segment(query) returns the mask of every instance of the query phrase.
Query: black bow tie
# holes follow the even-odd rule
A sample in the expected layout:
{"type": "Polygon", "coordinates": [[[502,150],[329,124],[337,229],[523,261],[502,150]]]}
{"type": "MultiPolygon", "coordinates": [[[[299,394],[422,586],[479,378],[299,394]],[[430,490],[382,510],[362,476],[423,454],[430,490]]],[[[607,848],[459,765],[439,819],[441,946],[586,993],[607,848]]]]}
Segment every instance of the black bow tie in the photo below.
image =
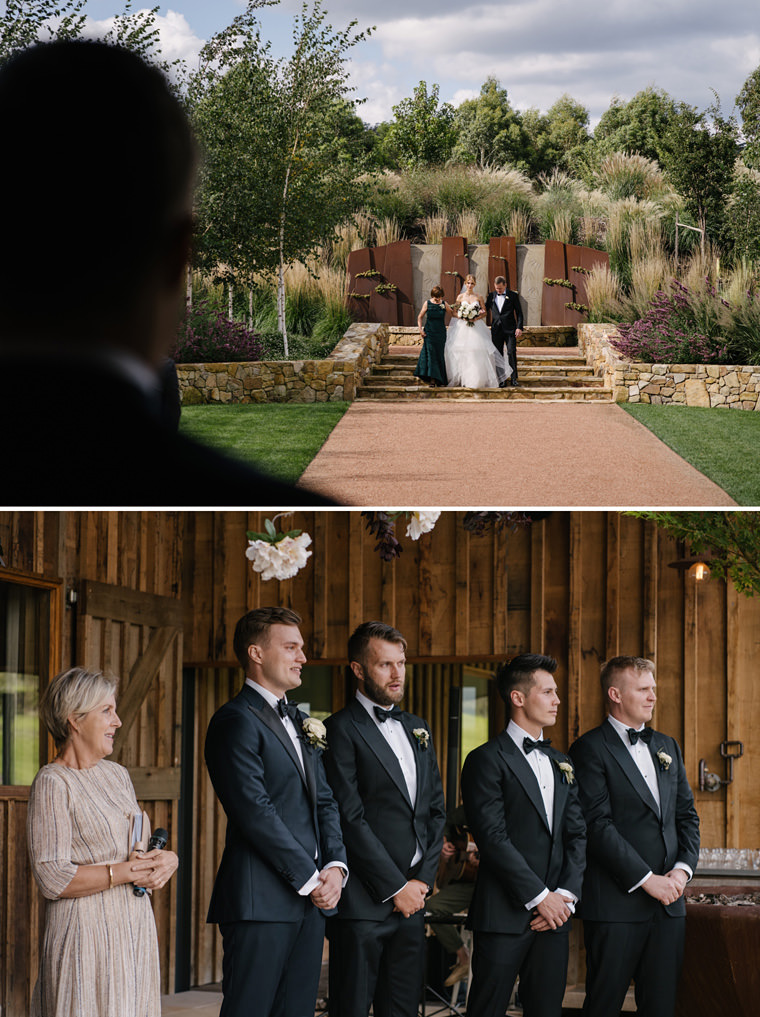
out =
{"type": "Polygon", "coordinates": [[[375,705],[373,708],[375,716],[380,723],[383,723],[389,719],[400,721],[402,712],[398,705],[394,705],[390,710],[382,708],[381,706],[375,705]]]}
{"type": "Polygon", "coordinates": [[[543,751],[551,744],[551,739],[535,740],[525,736],[523,743],[523,748],[526,755],[530,753],[532,750],[537,749],[543,751]]]}
{"type": "Polygon", "coordinates": [[[294,723],[298,720],[298,703],[294,701],[289,701],[284,697],[277,701],[277,711],[282,718],[289,716],[294,723]]]}
{"type": "Polygon", "coordinates": [[[632,745],[635,745],[640,738],[644,743],[649,744],[651,741],[653,732],[652,729],[646,727],[638,731],[629,727],[627,731],[629,740],[632,745]]]}

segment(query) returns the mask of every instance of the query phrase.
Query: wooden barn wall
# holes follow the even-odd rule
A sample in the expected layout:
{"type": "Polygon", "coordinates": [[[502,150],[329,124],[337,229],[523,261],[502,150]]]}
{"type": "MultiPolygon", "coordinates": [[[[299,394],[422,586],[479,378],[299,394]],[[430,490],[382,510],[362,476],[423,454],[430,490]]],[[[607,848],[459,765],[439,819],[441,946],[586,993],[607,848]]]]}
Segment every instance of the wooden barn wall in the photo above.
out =
{"type": "MultiPolygon", "coordinates": [[[[8,570],[62,581],[61,596],[70,590],[79,593],[88,579],[143,594],[179,598],[184,518],[181,513],[135,512],[71,512],[0,512],[0,543],[8,570]]],[[[11,792],[0,791],[0,924],[4,944],[13,943],[13,949],[0,951],[0,1013],[13,1017],[27,1014],[36,974],[43,905],[28,864],[25,829],[28,789],[15,789],[11,792]]],[[[164,773],[180,764],[180,677],[183,650],[180,638],[174,639],[122,748],[121,761],[142,778],[142,787],[152,795],[150,774],[164,773]]],[[[57,658],[60,668],[81,663],[111,669],[122,677],[122,694],[128,686],[128,668],[144,652],[150,626],[83,616],[76,603],[64,609],[57,658]]],[[[176,912],[176,881],[153,896],[159,939],[163,991],[173,991],[176,912]]],[[[141,805],[149,812],[154,826],[164,826],[176,839],[178,827],[178,797],[164,797],[175,792],[157,786],[156,799],[142,798],[141,805]]]]}
{"type": "MultiPolygon", "coordinates": [[[[657,662],[658,698],[654,723],[678,737],[683,747],[690,781],[697,788],[699,759],[705,757],[709,769],[725,776],[718,746],[725,740],[742,740],[746,754],[735,763],[735,783],[717,793],[697,792],[705,846],[757,847],[760,843],[760,684],[752,680],[760,646],[760,599],[737,595],[731,584],[716,580],[696,586],[668,564],[684,556],[684,548],[651,523],[614,512],[552,512],[545,519],[513,531],[474,536],[463,529],[461,513],[443,513],[433,531],[416,543],[404,536],[405,523],[397,526],[404,553],[393,563],[382,562],[358,512],[297,512],[283,522],[311,534],[313,554],[306,568],[291,580],[262,582],[245,558],[246,531],[263,529],[262,513],[196,513],[187,518],[184,586],[186,663],[206,667],[235,665],[231,645],[235,622],[247,609],[268,604],[283,604],[301,612],[308,655],[313,662],[343,663],[348,634],[362,621],[375,617],[399,627],[409,641],[408,658],[416,664],[494,661],[528,650],[550,653],[559,660],[557,677],[562,703],[553,741],[562,749],[605,716],[598,678],[600,663],[620,653],[648,656],[657,662]]],[[[442,769],[445,764],[446,714],[441,712],[448,685],[438,685],[431,716],[442,769]]],[[[503,720],[503,710],[497,702],[493,711],[495,725],[503,720]]]]}
{"type": "MultiPolygon", "coordinates": [[[[463,664],[493,664],[520,651],[535,650],[555,655],[562,706],[552,739],[561,749],[605,715],[597,678],[600,662],[617,653],[643,654],[657,660],[659,697],[654,724],[676,735],[683,745],[689,779],[696,789],[699,758],[724,777],[718,745],[726,739],[743,741],[745,755],[735,763],[733,784],[715,794],[695,791],[705,847],[760,847],[760,686],[754,674],[760,651],[760,599],[738,596],[732,586],[716,580],[697,588],[667,564],[683,557],[684,548],[649,523],[612,512],[555,512],[529,527],[478,537],[464,531],[461,513],[443,513],[432,533],[413,543],[398,526],[403,553],[395,563],[382,562],[358,512],[297,512],[283,523],[311,533],[313,554],[306,568],[290,581],[262,583],[245,558],[246,531],[263,528],[262,512],[137,513],[0,513],[0,539],[7,568],[62,581],[62,588],[79,589],[84,579],[182,600],[184,631],[171,649],[128,737],[124,760],[139,770],[179,766],[180,665],[195,669],[193,836],[191,924],[191,983],[202,984],[219,979],[221,956],[217,930],[204,924],[209,895],[224,840],[224,819],[205,775],[202,748],[209,716],[238,689],[241,679],[231,648],[234,623],[248,608],[279,603],[299,610],[311,662],[343,665],[348,634],[363,620],[376,617],[399,627],[409,641],[409,708],[428,717],[445,779],[449,697],[458,689],[463,664]]],[[[5,942],[15,944],[0,957],[0,1004],[10,1017],[26,1013],[35,973],[40,901],[25,861],[25,794],[0,793],[0,924],[5,942]]],[[[85,642],[98,659],[118,668],[143,652],[148,634],[138,626],[95,618],[85,642]]],[[[175,889],[156,898],[164,989],[173,988],[175,889]]],[[[62,613],[60,663],[75,663],[85,621],[75,607],[62,613]]],[[[145,805],[174,834],[177,824],[178,800],[170,798],[145,805]]],[[[495,697],[491,705],[494,731],[504,722],[504,708],[495,697]]]]}

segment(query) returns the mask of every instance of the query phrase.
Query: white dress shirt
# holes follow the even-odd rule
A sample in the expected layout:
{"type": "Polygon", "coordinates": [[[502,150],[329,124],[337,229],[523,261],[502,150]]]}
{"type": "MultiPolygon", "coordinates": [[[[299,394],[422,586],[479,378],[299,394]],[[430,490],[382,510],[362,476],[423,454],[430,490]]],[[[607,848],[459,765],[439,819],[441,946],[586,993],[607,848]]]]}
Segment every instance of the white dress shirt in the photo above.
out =
{"type": "MultiPolygon", "coordinates": [[[[289,715],[282,717],[278,710],[278,696],[251,679],[246,677],[246,684],[255,689],[276,712],[294,746],[298,758],[300,762],[302,772],[305,774],[303,759],[303,751],[299,734],[295,724],[289,715]]],[[[299,895],[308,896],[319,884],[319,871],[315,868],[314,875],[298,891],[299,895]]],[[[340,867],[344,872],[343,885],[344,887],[348,876],[346,868],[342,862],[330,861],[323,867],[325,868],[340,867]]]]}
{"type": "MultiPolygon", "coordinates": [[[[543,731],[539,734],[538,739],[534,737],[510,719],[506,731],[535,774],[543,802],[549,830],[553,832],[553,815],[555,780],[552,760],[541,749],[534,749],[530,753],[526,753],[523,746],[524,739],[538,740],[543,738],[543,731]]],[[[542,892],[524,906],[527,910],[532,911],[551,891],[546,887],[542,892]]],[[[556,892],[577,902],[577,897],[565,889],[557,888],[556,892]]],[[[574,914],[574,903],[568,903],[569,910],[574,914]]]]}
{"type": "MultiPolygon", "coordinates": [[[[647,785],[657,805],[659,815],[661,812],[661,803],[658,779],[654,760],[650,751],[649,745],[639,738],[635,745],[631,743],[628,733],[629,726],[609,714],[608,720],[624,744],[647,785]]],[[[689,880],[693,877],[693,871],[686,863],[676,862],[673,868],[679,868],[686,872],[689,880]]],[[[639,882],[629,889],[630,893],[642,886],[654,873],[650,870],[639,882]]],[[[642,724],[635,730],[640,731],[644,729],[646,725],[642,724]]]]}
{"type": "MultiPolygon", "coordinates": [[[[416,801],[417,787],[417,774],[414,750],[403,726],[399,721],[389,720],[381,723],[375,715],[374,708],[378,705],[357,689],[356,694],[357,701],[362,705],[398,760],[413,808],[416,801]]],[[[414,855],[410,863],[410,867],[416,864],[422,857],[422,847],[417,841],[414,855]]],[[[389,711],[392,707],[382,707],[378,708],[389,711]]],[[[396,893],[385,899],[390,900],[396,893]]],[[[395,892],[400,892],[403,886],[395,892]]]]}
{"type": "Polygon", "coordinates": [[[497,293],[495,298],[495,302],[498,310],[501,312],[503,308],[506,297],[506,293],[501,294],[497,293]]]}

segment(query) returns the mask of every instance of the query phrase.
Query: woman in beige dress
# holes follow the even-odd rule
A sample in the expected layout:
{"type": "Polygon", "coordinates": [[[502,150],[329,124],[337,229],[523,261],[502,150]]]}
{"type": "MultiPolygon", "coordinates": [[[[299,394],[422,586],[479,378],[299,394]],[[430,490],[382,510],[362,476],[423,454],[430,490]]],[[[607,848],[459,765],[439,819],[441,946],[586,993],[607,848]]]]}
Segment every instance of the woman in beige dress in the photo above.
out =
{"type": "Polygon", "coordinates": [[[161,1017],[157,939],[150,895],[135,896],[133,887],[162,888],[179,864],[176,854],[168,850],[143,851],[141,842],[130,852],[130,831],[139,807],[127,769],[104,758],[112,753],[114,734],[121,725],[114,702],[118,679],[81,668],[75,668],[57,675],[43,695],[40,713],[59,750],[55,761],[42,767],[31,786],[27,829],[33,873],[46,902],[44,937],[39,975],[32,1002],[32,1017],[161,1017]]]}

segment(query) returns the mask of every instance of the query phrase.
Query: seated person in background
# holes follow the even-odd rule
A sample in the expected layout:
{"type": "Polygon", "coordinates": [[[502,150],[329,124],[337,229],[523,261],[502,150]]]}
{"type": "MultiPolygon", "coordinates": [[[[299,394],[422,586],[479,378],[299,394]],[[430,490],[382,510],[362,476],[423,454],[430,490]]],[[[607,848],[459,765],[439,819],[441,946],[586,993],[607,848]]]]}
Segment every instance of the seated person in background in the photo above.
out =
{"type": "MultiPolygon", "coordinates": [[[[431,915],[446,916],[467,911],[472,898],[479,861],[477,849],[467,830],[463,806],[459,805],[448,815],[436,884],[437,890],[426,902],[426,909],[431,915]]],[[[430,926],[446,953],[455,955],[456,960],[443,985],[451,986],[465,978],[469,971],[470,956],[456,925],[437,923],[431,919],[430,926]]]]}
{"type": "Polygon", "coordinates": [[[279,481],[176,433],[176,405],[163,417],[161,373],[182,312],[185,269],[191,245],[195,150],[187,118],[162,73],[125,49],[96,42],[68,41],[35,45],[6,61],[0,69],[0,119],[7,151],[0,163],[0,373],[5,381],[0,407],[4,504],[26,506],[87,504],[162,506],[208,505],[278,507],[325,503],[322,498],[279,481]]]}

